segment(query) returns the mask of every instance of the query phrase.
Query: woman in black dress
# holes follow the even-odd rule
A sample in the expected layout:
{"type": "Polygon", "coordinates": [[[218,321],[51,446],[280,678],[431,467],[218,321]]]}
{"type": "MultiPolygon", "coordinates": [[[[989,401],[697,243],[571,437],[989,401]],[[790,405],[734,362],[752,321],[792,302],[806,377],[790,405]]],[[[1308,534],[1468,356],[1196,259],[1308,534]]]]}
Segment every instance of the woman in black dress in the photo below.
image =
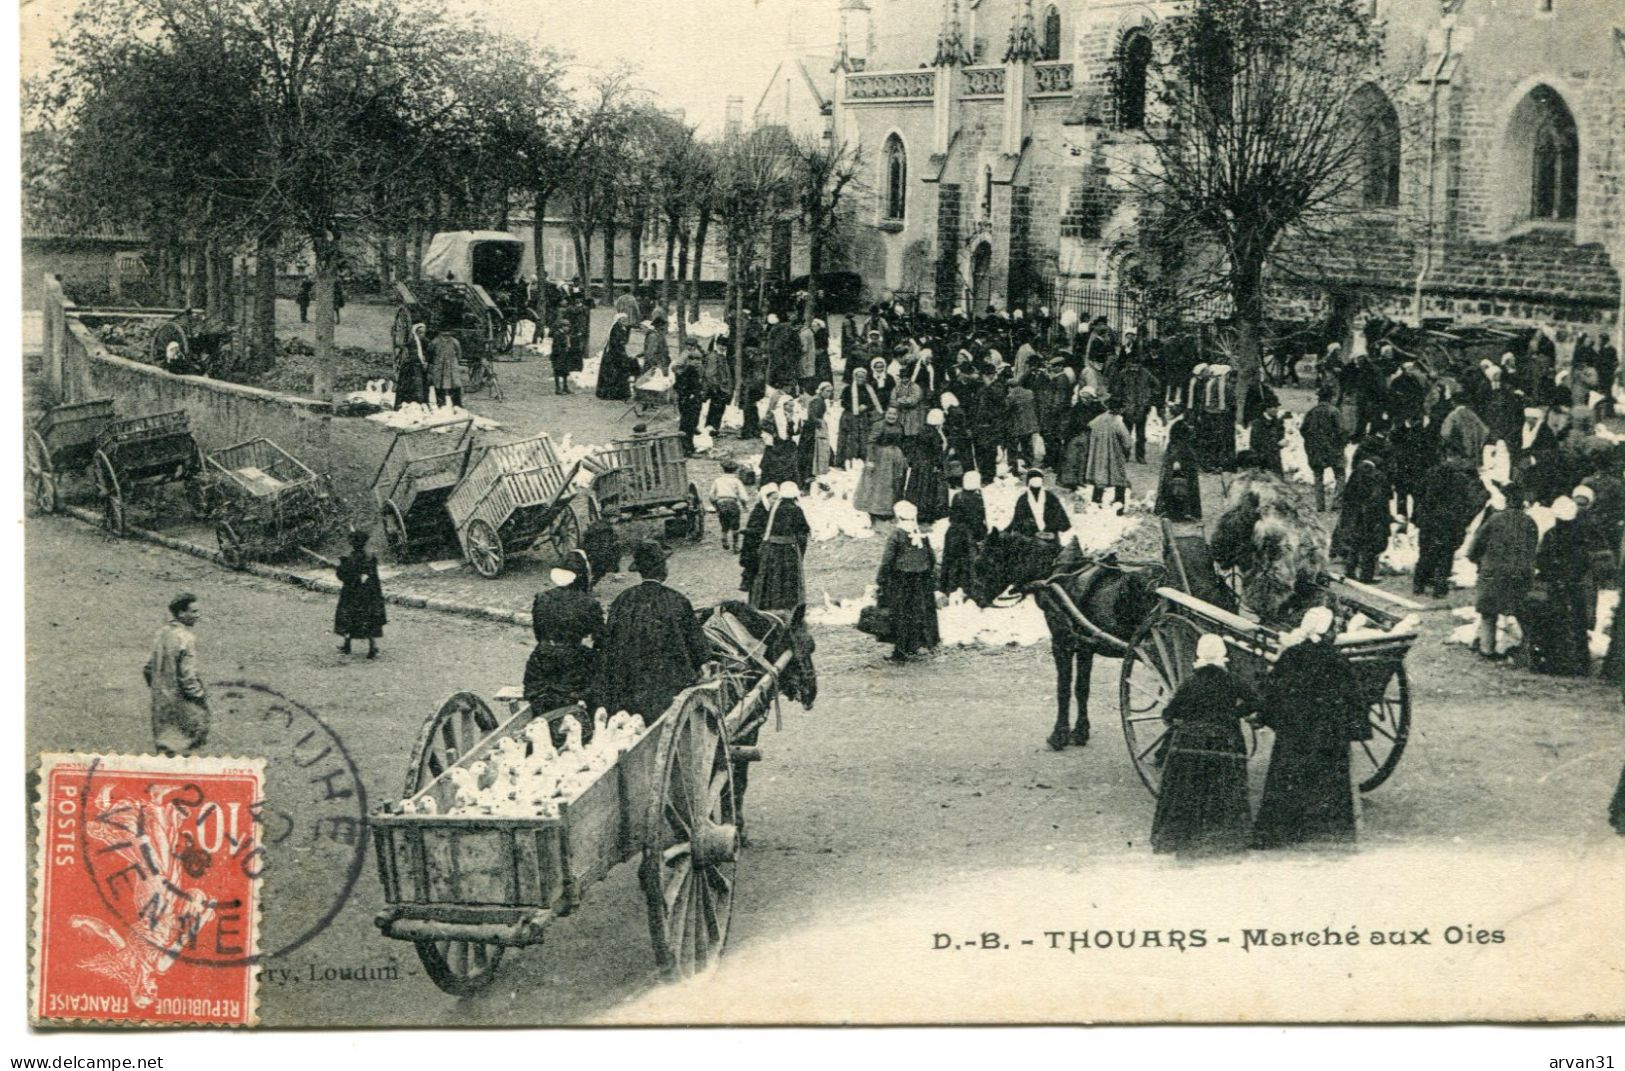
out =
{"type": "Polygon", "coordinates": [[[903,448],[908,467],[905,475],[903,497],[917,506],[919,524],[927,529],[948,514],[949,496],[945,473],[949,445],[943,430],[944,415],[941,410],[932,409],[926,417],[926,425],[920,435],[906,439],[903,448]]]}
{"type": "Polygon", "coordinates": [[[1303,843],[1352,844],[1356,838],[1355,791],[1352,784],[1350,743],[1372,736],[1363,693],[1353,667],[1335,645],[1331,633],[1333,614],[1328,608],[1315,606],[1306,612],[1295,637],[1300,641],[1285,646],[1262,688],[1261,719],[1275,734],[1262,798],[1254,830],[1254,847],[1267,848],[1303,843]]]}
{"type": "Polygon", "coordinates": [[[917,512],[913,504],[904,500],[894,504],[896,528],[889,537],[877,576],[877,605],[890,612],[890,637],[894,644],[892,661],[906,661],[920,648],[933,649],[940,643],[935,595],[935,552],[917,523],[917,512]]]}
{"type": "Polygon", "coordinates": [[[378,641],[386,623],[385,605],[379,580],[377,558],[365,550],[369,537],[366,531],[352,531],[350,535],[351,553],[341,558],[336,571],[342,586],[335,614],[334,632],[345,639],[339,651],[350,654],[352,640],[364,638],[368,641],[368,659],[376,658],[378,641]]]}
{"type": "Polygon", "coordinates": [[[973,567],[979,544],[987,535],[985,504],[981,490],[980,472],[973,468],[963,474],[962,489],[954,498],[948,512],[949,526],[945,536],[942,571],[939,589],[947,594],[957,590],[969,590],[974,574],[973,567]]]}
{"type": "Polygon", "coordinates": [[[1251,686],[1228,672],[1226,643],[1219,635],[1209,634],[1199,637],[1193,671],[1181,684],[1162,715],[1171,727],[1167,758],[1150,838],[1154,853],[1225,854],[1245,851],[1249,843],[1250,813],[1248,803],[1246,746],[1240,727],[1241,719],[1258,708],[1258,698],[1251,686]]]}
{"type": "Polygon", "coordinates": [[[1200,470],[1191,439],[1191,426],[1186,416],[1180,415],[1168,426],[1168,441],[1163,457],[1155,499],[1154,511],[1157,516],[1173,521],[1196,521],[1202,518],[1199,477],[1200,470]]]}

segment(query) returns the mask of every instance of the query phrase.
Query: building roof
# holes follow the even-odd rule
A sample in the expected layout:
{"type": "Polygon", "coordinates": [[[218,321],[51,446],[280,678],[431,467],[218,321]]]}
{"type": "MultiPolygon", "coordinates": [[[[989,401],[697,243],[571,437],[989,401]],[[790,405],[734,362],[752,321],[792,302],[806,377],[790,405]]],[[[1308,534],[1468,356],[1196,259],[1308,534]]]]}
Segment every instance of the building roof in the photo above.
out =
{"type": "Polygon", "coordinates": [[[834,57],[809,55],[782,61],[775,68],[753,110],[753,115],[759,115],[763,110],[773,90],[786,72],[786,64],[791,65],[791,75],[798,75],[820,110],[829,108],[832,102],[834,85],[833,75],[834,57]]]}
{"type": "Polygon", "coordinates": [[[89,240],[119,242],[146,242],[147,236],[141,228],[125,223],[106,221],[87,223],[70,220],[52,213],[30,208],[26,205],[22,209],[21,237],[26,240],[89,240]]]}

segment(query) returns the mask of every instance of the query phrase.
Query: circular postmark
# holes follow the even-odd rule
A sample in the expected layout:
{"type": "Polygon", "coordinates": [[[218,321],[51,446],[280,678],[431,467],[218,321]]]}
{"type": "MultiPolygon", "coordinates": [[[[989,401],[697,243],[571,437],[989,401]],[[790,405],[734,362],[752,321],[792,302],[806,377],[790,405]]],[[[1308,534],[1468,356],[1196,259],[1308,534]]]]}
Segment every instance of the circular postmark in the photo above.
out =
{"type": "Polygon", "coordinates": [[[368,838],[366,793],[355,764],[339,735],[308,707],[260,683],[236,680],[213,683],[211,704],[216,732],[230,737],[230,750],[264,761],[264,786],[257,800],[229,781],[179,773],[137,784],[94,761],[86,772],[82,799],[107,801],[102,823],[82,822],[79,835],[84,865],[103,904],[137,936],[175,960],[201,966],[240,967],[283,956],[308,943],[330,925],[347,902],[363,869],[368,838]]]}

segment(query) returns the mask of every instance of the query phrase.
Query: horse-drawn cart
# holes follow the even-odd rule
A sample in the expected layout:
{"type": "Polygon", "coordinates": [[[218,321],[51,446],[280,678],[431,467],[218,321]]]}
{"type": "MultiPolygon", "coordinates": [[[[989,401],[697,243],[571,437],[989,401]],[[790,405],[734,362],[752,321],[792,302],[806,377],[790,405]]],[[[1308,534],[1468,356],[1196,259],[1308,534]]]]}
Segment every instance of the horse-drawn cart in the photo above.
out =
{"type": "MultiPolygon", "coordinates": [[[[1197,641],[1204,633],[1222,636],[1230,652],[1230,669],[1251,684],[1266,675],[1282,651],[1283,632],[1203,597],[1213,566],[1189,560],[1188,547],[1205,545],[1198,535],[1179,540],[1164,534],[1170,586],[1159,587],[1160,605],[1140,626],[1122,660],[1119,693],[1120,713],[1129,753],[1144,784],[1155,795],[1159,792],[1168,726],[1162,715],[1177,688],[1192,671],[1197,641]]],[[[1390,777],[1404,752],[1411,725],[1411,700],[1404,660],[1417,635],[1412,618],[1380,607],[1370,600],[1380,599],[1406,611],[1416,608],[1406,600],[1341,577],[1326,577],[1319,586],[1318,601],[1334,611],[1337,649],[1352,663],[1364,694],[1372,736],[1360,745],[1368,765],[1355,770],[1362,791],[1372,791],[1390,777]]]]}
{"type": "Polygon", "coordinates": [[[721,671],[680,694],[632,745],[574,796],[557,804],[557,817],[454,813],[456,782],[514,740],[527,749],[525,729],[544,714],[519,703],[505,721],[472,692],[454,695],[425,723],[407,769],[404,800],[369,819],[387,907],[375,920],[386,937],[413,942],[431,980],[447,993],[464,996],[490,984],[506,949],[541,943],[546,926],[578,908],[585,889],[621,862],[638,858],[657,965],[669,981],[715,968],[728,935],[740,858],[744,765],[761,757],[751,743],[781,693],[811,706],[815,685],[806,633],[734,603],[709,612],[705,627],[721,671]]]}
{"type": "Polygon", "coordinates": [[[596,500],[606,515],[617,521],[665,516],[667,533],[699,542],[704,533],[704,507],[697,486],[689,480],[681,433],[639,435],[613,443],[589,459],[589,466],[596,474],[592,485],[596,500]]]}
{"type": "Polygon", "coordinates": [[[371,487],[388,546],[398,560],[406,560],[452,542],[456,532],[445,505],[465,473],[473,447],[473,418],[398,431],[383,459],[371,487]]]}
{"type": "Polygon", "coordinates": [[[94,477],[103,501],[104,520],[110,533],[123,535],[126,522],[126,499],[132,492],[153,491],[167,483],[183,482],[188,503],[198,516],[206,513],[206,492],[201,479],[203,456],[191,432],[188,414],[180,410],[139,417],[113,420],[104,425],[95,438],[93,459],[94,477]]]}
{"type": "Polygon", "coordinates": [[[580,464],[564,467],[548,436],[544,434],[532,438],[483,448],[445,504],[467,559],[479,574],[489,579],[500,575],[510,555],[523,552],[545,539],[561,560],[581,542],[581,525],[574,508],[574,483],[580,464]]]}
{"type": "Polygon", "coordinates": [[[219,551],[226,564],[236,569],[247,561],[283,555],[301,547],[318,543],[332,523],[336,511],[329,482],[270,440],[262,436],[209,454],[205,460],[210,474],[209,497],[219,551]]]}
{"type": "Polygon", "coordinates": [[[36,510],[43,513],[55,512],[60,502],[62,476],[68,472],[82,472],[91,465],[95,453],[97,437],[115,419],[112,399],[97,399],[77,403],[55,406],[41,415],[26,434],[25,460],[30,500],[36,510]]]}

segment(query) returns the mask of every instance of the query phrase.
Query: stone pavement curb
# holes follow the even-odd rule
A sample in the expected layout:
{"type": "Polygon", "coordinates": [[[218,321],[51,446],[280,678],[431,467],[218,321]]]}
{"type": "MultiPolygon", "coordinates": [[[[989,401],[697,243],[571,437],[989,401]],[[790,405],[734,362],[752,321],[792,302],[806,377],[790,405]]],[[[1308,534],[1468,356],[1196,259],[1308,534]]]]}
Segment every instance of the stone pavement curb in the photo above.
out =
{"type": "MultiPolygon", "coordinates": [[[[531,625],[528,615],[495,607],[482,607],[437,597],[387,592],[383,599],[391,604],[502,624],[531,625]]],[[[303,576],[290,570],[258,562],[247,562],[243,567],[231,571],[329,594],[337,594],[342,587],[336,580],[303,576]]],[[[216,550],[155,531],[128,525],[125,536],[158,545],[223,566],[225,562],[216,550]]],[[[74,506],[62,506],[57,514],[70,517],[105,531],[100,512],[74,506]]]]}

